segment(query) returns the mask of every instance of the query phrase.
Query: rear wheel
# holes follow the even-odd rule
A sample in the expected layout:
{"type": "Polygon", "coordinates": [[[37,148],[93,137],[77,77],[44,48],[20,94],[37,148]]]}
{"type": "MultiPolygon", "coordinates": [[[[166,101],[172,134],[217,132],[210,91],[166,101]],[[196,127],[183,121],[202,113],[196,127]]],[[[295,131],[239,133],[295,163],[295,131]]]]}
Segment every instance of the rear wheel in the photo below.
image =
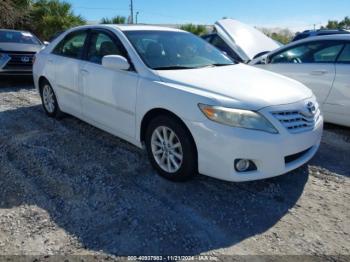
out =
{"type": "Polygon", "coordinates": [[[153,119],[149,124],[146,131],[146,135],[145,139],[147,152],[151,163],[161,176],[173,181],[184,181],[193,177],[197,172],[197,157],[194,143],[190,133],[182,123],[175,118],[163,115],[165,116],[159,116],[153,119]]]}
{"type": "Polygon", "coordinates": [[[57,100],[56,96],[51,86],[48,81],[43,81],[43,82],[40,87],[40,93],[43,107],[47,115],[50,117],[58,118],[62,116],[63,114],[60,109],[57,100]]]}

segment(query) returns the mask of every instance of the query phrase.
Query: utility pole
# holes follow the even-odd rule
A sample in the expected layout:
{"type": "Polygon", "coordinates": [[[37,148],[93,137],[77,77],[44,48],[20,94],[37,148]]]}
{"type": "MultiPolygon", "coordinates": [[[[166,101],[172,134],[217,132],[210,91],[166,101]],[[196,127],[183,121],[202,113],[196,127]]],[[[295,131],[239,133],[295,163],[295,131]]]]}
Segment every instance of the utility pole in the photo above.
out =
{"type": "Polygon", "coordinates": [[[139,11],[136,12],[135,23],[138,24],[138,19],[139,11]]]}
{"type": "Polygon", "coordinates": [[[133,11],[133,0],[130,0],[130,23],[133,24],[134,23],[134,19],[132,18],[134,18],[133,11]]]}

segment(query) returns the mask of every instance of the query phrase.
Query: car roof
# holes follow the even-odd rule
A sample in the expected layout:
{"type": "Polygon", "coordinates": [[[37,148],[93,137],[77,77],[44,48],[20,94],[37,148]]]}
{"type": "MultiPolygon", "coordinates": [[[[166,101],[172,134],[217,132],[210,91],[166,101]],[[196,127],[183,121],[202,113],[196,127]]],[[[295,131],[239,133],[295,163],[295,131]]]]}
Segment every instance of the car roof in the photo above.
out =
{"type": "Polygon", "coordinates": [[[0,28],[0,31],[13,32],[28,33],[32,34],[30,31],[22,30],[6,29],[4,29],[0,28]]]}
{"type": "Polygon", "coordinates": [[[127,31],[167,31],[172,32],[170,31],[177,32],[186,32],[184,31],[179,29],[162,26],[148,25],[144,25],[140,24],[134,25],[114,24],[99,24],[97,25],[88,25],[76,27],[71,29],[70,31],[75,31],[73,30],[88,28],[92,29],[97,28],[103,28],[108,29],[110,28],[117,29],[124,32],[127,31]]]}
{"type": "Polygon", "coordinates": [[[309,37],[298,41],[292,42],[295,43],[299,43],[312,41],[319,40],[350,40],[350,34],[332,34],[330,35],[315,36],[309,37]]]}

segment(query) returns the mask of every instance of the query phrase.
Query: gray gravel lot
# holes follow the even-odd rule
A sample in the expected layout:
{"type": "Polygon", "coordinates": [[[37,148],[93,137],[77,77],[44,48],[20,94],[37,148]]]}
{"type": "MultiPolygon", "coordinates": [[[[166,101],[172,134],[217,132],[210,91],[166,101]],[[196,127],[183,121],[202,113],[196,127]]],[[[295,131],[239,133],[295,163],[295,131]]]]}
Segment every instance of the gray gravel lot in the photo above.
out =
{"type": "Polygon", "coordinates": [[[307,165],[286,175],[267,180],[247,183],[229,183],[201,176],[187,183],[172,183],[158,177],[150,166],[144,152],[111,135],[70,116],[59,121],[47,118],[40,105],[40,98],[29,82],[1,81],[0,86],[0,255],[92,254],[109,255],[189,255],[210,254],[215,256],[239,254],[262,255],[350,255],[350,129],[327,125],[321,147],[314,159],[307,165]]]}

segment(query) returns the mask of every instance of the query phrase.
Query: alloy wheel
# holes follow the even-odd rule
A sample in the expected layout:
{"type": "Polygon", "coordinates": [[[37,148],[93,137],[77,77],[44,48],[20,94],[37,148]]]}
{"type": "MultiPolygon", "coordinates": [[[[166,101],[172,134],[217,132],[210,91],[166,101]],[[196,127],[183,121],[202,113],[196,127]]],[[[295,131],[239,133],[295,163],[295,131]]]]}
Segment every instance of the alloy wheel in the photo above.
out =
{"type": "Polygon", "coordinates": [[[183,152],[181,143],[179,139],[174,131],[168,127],[164,126],[158,126],[153,132],[151,138],[151,148],[153,156],[158,165],[165,171],[169,173],[176,173],[181,167],[183,160],[183,152]]]}

